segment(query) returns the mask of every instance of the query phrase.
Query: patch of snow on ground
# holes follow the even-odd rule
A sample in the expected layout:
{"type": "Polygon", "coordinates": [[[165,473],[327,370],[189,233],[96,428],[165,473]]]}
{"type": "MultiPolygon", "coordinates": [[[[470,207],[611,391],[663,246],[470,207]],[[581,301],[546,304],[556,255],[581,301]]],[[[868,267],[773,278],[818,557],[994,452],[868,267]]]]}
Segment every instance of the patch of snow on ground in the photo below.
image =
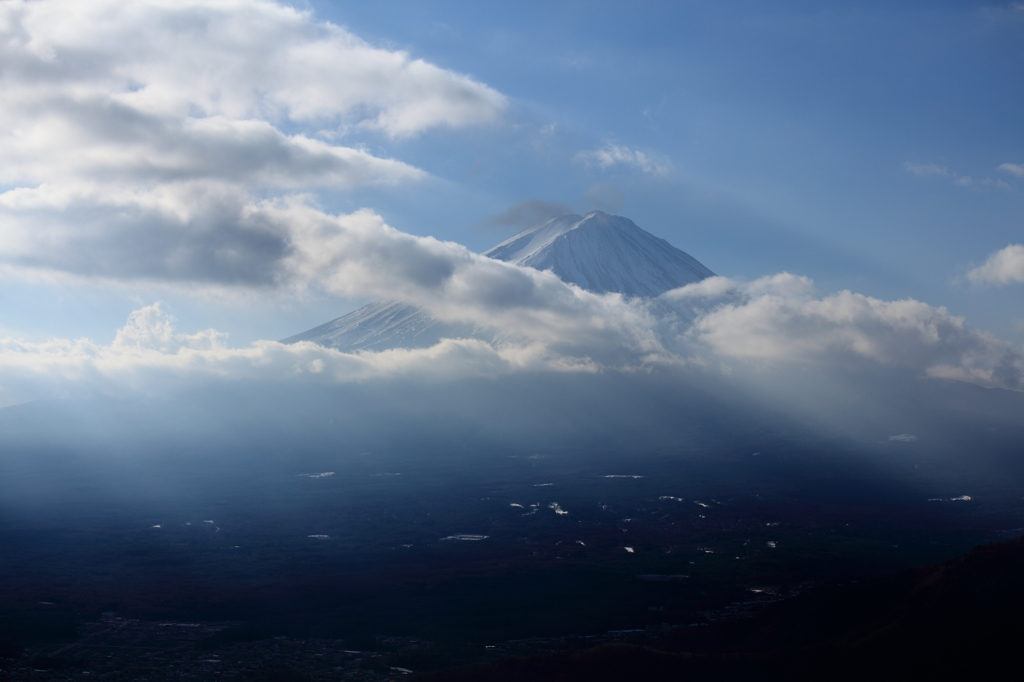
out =
{"type": "Polygon", "coordinates": [[[442,541],[452,540],[467,541],[478,541],[489,538],[489,535],[463,534],[457,534],[441,538],[442,541]]]}

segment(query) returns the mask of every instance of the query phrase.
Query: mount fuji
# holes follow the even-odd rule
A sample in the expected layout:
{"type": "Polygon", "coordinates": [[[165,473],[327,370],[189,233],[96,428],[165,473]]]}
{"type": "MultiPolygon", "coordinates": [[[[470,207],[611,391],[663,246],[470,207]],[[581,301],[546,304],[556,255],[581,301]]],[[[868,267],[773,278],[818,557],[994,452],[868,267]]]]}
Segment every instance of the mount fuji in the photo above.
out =
{"type": "MultiPolygon", "coordinates": [[[[714,276],[713,272],[690,255],[640,228],[627,218],[594,211],[585,216],[567,215],[550,218],[518,234],[487,251],[483,255],[520,266],[551,271],[564,281],[595,293],[619,293],[629,297],[656,298],[666,291],[714,276]]],[[[493,331],[481,326],[441,322],[419,307],[399,301],[382,299],[322,325],[283,340],[285,344],[308,341],[345,351],[430,347],[443,338],[493,338],[493,331]]]]}

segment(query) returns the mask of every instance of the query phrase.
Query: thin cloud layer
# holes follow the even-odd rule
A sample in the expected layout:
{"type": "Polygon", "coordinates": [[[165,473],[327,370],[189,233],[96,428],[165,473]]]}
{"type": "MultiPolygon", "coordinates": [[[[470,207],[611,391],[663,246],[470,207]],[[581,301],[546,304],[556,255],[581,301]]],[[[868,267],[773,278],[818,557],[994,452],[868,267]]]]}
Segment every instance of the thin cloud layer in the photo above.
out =
{"type": "MultiPolygon", "coordinates": [[[[961,175],[951,171],[946,167],[935,164],[918,164],[910,162],[906,162],[903,167],[909,172],[919,177],[944,177],[951,178],[954,184],[963,187],[998,187],[1002,189],[1009,189],[1011,185],[1000,179],[971,177],[966,175],[961,175]]],[[[998,169],[1013,172],[1013,164],[1002,164],[998,169]]]]}
{"type": "Polygon", "coordinates": [[[427,177],[419,168],[336,142],[361,132],[402,138],[432,129],[495,121],[507,104],[503,96],[485,85],[399,52],[372,47],[341,27],[315,21],[312,14],[265,0],[94,2],[12,0],[0,4],[0,80],[5,94],[0,103],[0,196],[0,261],[11,267],[111,280],[149,280],[239,286],[287,284],[280,262],[292,251],[290,231],[254,223],[261,201],[290,192],[412,182],[427,177]]]}
{"type": "Polygon", "coordinates": [[[534,199],[519,202],[500,213],[489,217],[482,223],[482,227],[502,229],[513,228],[521,230],[535,225],[548,218],[556,216],[570,214],[574,212],[571,207],[561,203],[534,199]]]}
{"type": "Polygon", "coordinates": [[[990,255],[984,264],[970,270],[965,277],[974,284],[992,284],[1003,285],[1018,282],[1024,282],[1024,245],[1014,244],[1006,247],[990,255]]]}

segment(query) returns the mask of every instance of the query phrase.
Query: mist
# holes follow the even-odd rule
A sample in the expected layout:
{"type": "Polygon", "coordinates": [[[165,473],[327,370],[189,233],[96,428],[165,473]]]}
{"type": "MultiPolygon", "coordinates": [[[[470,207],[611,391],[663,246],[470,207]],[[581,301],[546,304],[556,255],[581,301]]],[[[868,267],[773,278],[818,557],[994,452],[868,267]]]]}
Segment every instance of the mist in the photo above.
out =
{"type": "Polygon", "coordinates": [[[0,410],[0,434],[5,452],[4,507],[58,493],[66,473],[48,463],[54,457],[106,471],[95,495],[161,497],[187,492],[169,471],[200,464],[214,475],[233,478],[267,464],[294,470],[340,465],[368,452],[428,463],[436,457],[472,459],[482,464],[539,452],[618,457],[624,462],[639,462],[653,453],[686,459],[807,448],[881,465],[914,451],[941,462],[960,460],[992,484],[1016,470],[1015,447],[1024,433],[1019,417],[1024,406],[1024,394],[884,369],[872,372],[784,366],[734,376],[707,367],[659,367],[645,371],[529,372],[447,381],[395,378],[342,384],[244,380],[168,388],[159,395],[97,396],[34,401],[0,410]],[[17,475],[41,467],[47,474],[28,486],[17,475]],[[913,435],[913,442],[889,440],[902,434],[913,435]]]}

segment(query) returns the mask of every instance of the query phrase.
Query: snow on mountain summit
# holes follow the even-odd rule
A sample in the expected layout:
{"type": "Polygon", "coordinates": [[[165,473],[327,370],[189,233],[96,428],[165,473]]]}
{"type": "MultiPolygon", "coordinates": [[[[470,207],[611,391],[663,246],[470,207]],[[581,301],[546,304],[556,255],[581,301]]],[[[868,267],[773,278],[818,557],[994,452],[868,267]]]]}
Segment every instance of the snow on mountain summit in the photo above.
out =
{"type": "Polygon", "coordinates": [[[643,230],[626,218],[595,211],[586,216],[570,215],[555,217],[520,233],[482,254],[496,259],[542,270],[551,270],[563,280],[597,293],[617,292],[628,296],[655,297],[669,290],[713,276],[713,272],[688,254],[643,230]]]}
{"type": "MultiPolygon", "coordinates": [[[[564,281],[596,293],[619,293],[632,297],[655,298],[666,291],[711,277],[714,273],[688,254],[643,230],[626,218],[595,211],[583,216],[567,215],[550,218],[518,234],[487,251],[482,255],[521,266],[551,271],[564,281]]],[[[433,318],[423,309],[398,301],[379,301],[283,341],[287,343],[310,341],[347,351],[430,347],[442,338],[489,338],[493,333],[473,325],[444,323],[433,318]]],[[[689,310],[672,308],[674,312],[692,320],[689,310]]]]}

